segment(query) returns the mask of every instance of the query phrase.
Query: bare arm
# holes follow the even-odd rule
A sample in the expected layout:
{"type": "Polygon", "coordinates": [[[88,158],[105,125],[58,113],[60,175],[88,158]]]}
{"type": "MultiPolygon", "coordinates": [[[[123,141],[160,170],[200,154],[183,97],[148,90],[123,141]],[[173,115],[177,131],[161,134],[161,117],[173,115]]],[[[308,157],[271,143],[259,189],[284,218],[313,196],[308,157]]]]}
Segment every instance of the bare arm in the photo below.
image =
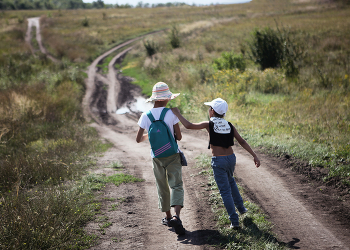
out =
{"type": "Polygon", "coordinates": [[[256,154],[255,153],[251,148],[249,144],[242,138],[234,126],[234,135],[239,144],[248,152],[254,157],[254,162],[256,167],[258,168],[260,165],[260,161],[256,154]]]}
{"type": "Polygon", "coordinates": [[[146,140],[148,138],[148,134],[143,134],[144,132],[144,128],[143,130],[140,126],[139,129],[137,133],[136,140],[137,143],[139,143],[146,140]]]}
{"type": "Polygon", "coordinates": [[[174,128],[175,136],[175,140],[176,140],[180,141],[182,138],[182,136],[180,128],[179,123],[178,123],[173,126],[174,128]]]}
{"type": "Polygon", "coordinates": [[[187,120],[187,119],[182,116],[178,108],[176,106],[175,108],[171,108],[171,109],[173,112],[179,119],[184,126],[188,129],[204,129],[204,128],[208,130],[209,128],[209,123],[208,121],[204,121],[199,123],[192,123],[187,120]]]}

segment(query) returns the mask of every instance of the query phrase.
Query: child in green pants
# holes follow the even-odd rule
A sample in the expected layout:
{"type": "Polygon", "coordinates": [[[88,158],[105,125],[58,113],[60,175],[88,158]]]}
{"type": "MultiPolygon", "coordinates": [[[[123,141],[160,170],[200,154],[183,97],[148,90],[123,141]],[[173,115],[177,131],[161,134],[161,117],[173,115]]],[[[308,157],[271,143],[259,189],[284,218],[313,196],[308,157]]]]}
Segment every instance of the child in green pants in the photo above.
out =
{"type": "MultiPolygon", "coordinates": [[[[159,207],[166,215],[166,217],[162,219],[162,224],[174,227],[176,233],[180,235],[185,234],[185,230],[180,219],[180,211],[183,206],[184,194],[182,176],[182,168],[179,151],[176,153],[167,157],[157,158],[155,157],[155,153],[151,149],[151,154],[153,165],[153,171],[155,176],[158,195],[158,201],[159,207]],[[173,217],[169,208],[174,207],[175,214],[173,217]]],[[[154,107],[150,110],[155,120],[159,119],[162,112],[170,100],[175,98],[180,94],[172,94],[169,89],[168,85],[162,82],[159,82],[154,85],[152,92],[152,96],[146,101],[154,101],[154,107]]],[[[182,137],[179,125],[179,119],[175,116],[171,110],[168,110],[164,117],[164,121],[167,125],[172,135],[179,141],[182,137]]],[[[148,134],[144,134],[144,130],[148,131],[152,122],[145,111],[141,116],[138,122],[139,128],[137,133],[136,140],[139,143],[147,139],[148,139],[148,134]]]]}

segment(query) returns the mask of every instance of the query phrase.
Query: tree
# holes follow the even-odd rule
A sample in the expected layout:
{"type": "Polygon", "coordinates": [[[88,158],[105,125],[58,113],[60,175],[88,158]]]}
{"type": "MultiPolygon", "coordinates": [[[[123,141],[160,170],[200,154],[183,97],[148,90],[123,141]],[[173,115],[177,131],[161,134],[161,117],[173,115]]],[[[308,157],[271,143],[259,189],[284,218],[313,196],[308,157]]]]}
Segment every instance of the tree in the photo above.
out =
{"type": "Polygon", "coordinates": [[[137,3],[136,8],[143,8],[143,2],[141,1],[137,3]]]}

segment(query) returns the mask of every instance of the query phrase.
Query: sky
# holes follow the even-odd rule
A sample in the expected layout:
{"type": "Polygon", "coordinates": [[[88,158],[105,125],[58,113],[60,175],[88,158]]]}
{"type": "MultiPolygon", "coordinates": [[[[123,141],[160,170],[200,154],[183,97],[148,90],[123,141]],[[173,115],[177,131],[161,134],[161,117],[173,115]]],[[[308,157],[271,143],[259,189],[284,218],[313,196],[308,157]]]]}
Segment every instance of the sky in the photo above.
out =
{"type": "MultiPolygon", "coordinates": [[[[231,4],[248,2],[251,0],[174,0],[124,0],[104,0],[105,5],[106,4],[117,4],[121,5],[127,3],[133,6],[135,6],[141,1],[144,3],[142,4],[148,3],[151,5],[153,4],[173,2],[184,2],[190,5],[194,4],[196,5],[200,5],[221,4],[231,4]]],[[[83,0],[83,2],[88,3],[90,3],[98,0],[83,0]]]]}

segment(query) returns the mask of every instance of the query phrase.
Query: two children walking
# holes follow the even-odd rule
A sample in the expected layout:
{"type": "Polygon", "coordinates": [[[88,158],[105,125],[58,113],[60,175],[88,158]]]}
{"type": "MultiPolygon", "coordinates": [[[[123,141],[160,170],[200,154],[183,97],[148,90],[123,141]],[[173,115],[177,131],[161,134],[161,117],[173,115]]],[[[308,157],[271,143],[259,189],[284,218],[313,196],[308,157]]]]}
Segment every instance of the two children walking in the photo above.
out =
{"type": "MultiPolygon", "coordinates": [[[[239,224],[238,215],[235,210],[235,206],[241,215],[248,211],[244,206],[242,198],[238,190],[233,174],[236,162],[236,157],[233,151],[234,139],[253,156],[256,168],[260,166],[260,160],[245,140],[240,135],[232,124],[224,119],[224,117],[228,110],[228,105],[223,99],[219,98],[203,104],[209,106],[209,121],[203,121],[199,123],[191,123],[182,116],[178,108],[173,108],[167,111],[164,117],[164,121],[167,125],[175,140],[181,140],[182,136],[178,122],[180,121],[187,129],[207,129],[209,136],[209,143],[208,148],[211,149],[212,155],[211,165],[213,169],[214,177],[217,184],[226,209],[229,215],[231,223],[231,228],[239,228],[239,224]]],[[[184,234],[185,230],[180,219],[180,211],[183,206],[183,195],[182,168],[178,148],[176,153],[166,157],[156,158],[152,149],[151,154],[153,165],[153,169],[156,180],[159,208],[167,215],[162,221],[163,224],[174,227],[176,233],[180,235],[184,234]],[[174,207],[175,216],[171,214],[170,207],[174,207]]],[[[172,94],[165,83],[160,82],[154,85],[152,92],[152,96],[146,101],[154,101],[154,106],[150,111],[154,118],[159,119],[164,108],[170,100],[175,98],[180,94],[172,94]]],[[[148,134],[144,134],[144,130],[148,131],[152,123],[147,113],[143,113],[140,118],[138,124],[140,126],[136,138],[136,142],[142,142],[148,138],[148,134]]]]}

